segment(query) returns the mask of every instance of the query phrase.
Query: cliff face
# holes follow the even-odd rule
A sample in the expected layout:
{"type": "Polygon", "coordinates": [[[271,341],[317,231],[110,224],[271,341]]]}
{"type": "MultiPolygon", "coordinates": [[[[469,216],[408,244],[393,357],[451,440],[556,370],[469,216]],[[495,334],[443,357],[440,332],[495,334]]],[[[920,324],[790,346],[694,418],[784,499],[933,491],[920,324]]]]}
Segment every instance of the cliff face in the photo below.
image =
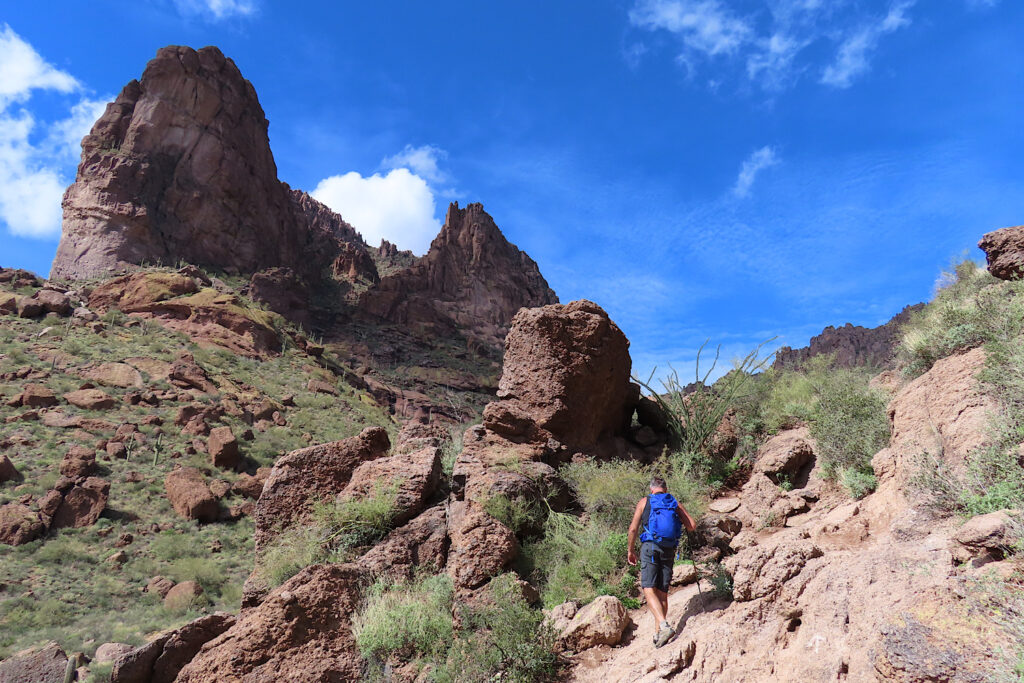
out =
{"type": "Polygon", "coordinates": [[[455,328],[490,345],[499,345],[513,316],[521,308],[558,302],[533,260],[507,241],[481,204],[451,205],[444,228],[421,260],[386,243],[371,251],[354,228],[323,204],[279,181],[267,134],[268,124],[253,87],[216,47],[198,49],[173,46],[160,49],[139,80],[129,82],[84,139],[76,181],[65,193],[63,232],[51,273],[54,278],[79,279],[108,275],[140,264],[173,264],[182,261],[229,272],[260,274],[256,295],[273,309],[306,325],[313,318],[311,301],[333,280],[359,286],[329,291],[362,292],[345,295],[354,314],[433,332],[455,328]],[[278,282],[288,283],[287,292],[279,292],[278,282]]]}
{"type": "Polygon", "coordinates": [[[558,299],[541,274],[536,263],[526,254],[507,241],[480,203],[469,204],[463,209],[453,202],[449,208],[444,226],[425,256],[409,267],[382,278],[379,285],[367,291],[359,301],[359,309],[366,314],[400,324],[430,326],[451,322],[462,327],[471,327],[484,339],[501,342],[512,318],[519,309],[557,303],[558,299]]]}
{"type": "Polygon", "coordinates": [[[875,328],[868,328],[847,324],[838,328],[831,326],[824,329],[822,333],[811,338],[809,346],[797,349],[782,347],[777,352],[774,366],[780,368],[797,368],[815,356],[835,353],[837,367],[883,366],[891,359],[899,339],[899,329],[913,313],[922,308],[925,304],[916,304],[905,308],[885,324],[875,328]]]}

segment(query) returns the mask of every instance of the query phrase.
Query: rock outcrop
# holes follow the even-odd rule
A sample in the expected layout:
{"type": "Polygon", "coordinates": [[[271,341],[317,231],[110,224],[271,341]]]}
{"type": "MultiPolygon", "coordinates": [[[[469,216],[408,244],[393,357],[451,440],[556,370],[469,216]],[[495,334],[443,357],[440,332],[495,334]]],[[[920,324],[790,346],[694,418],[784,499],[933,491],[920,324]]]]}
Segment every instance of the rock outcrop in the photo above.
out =
{"type": "Polygon", "coordinates": [[[536,263],[527,255],[506,240],[490,216],[478,202],[461,209],[454,202],[448,209],[444,226],[425,256],[410,267],[384,277],[361,297],[358,308],[365,314],[400,324],[446,331],[453,325],[491,343],[500,343],[512,318],[520,308],[557,303],[557,298],[540,273],[536,263]]]}
{"type": "Polygon", "coordinates": [[[307,224],[303,207],[314,200],[296,198],[279,179],[267,136],[268,124],[253,87],[216,47],[198,49],[173,46],[160,49],[139,80],[128,83],[83,140],[77,180],[65,193],[63,234],[51,272],[52,277],[76,279],[101,275],[142,262],[172,264],[179,260],[247,273],[281,265],[315,268],[326,244],[329,254],[336,237],[307,224]]]}
{"type": "Polygon", "coordinates": [[[878,327],[868,328],[847,324],[838,328],[831,326],[825,328],[822,333],[811,338],[809,346],[796,349],[786,346],[780,348],[776,353],[774,367],[781,368],[798,368],[815,356],[826,354],[835,354],[835,366],[840,367],[883,366],[891,360],[899,340],[899,332],[901,327],[914,313],[922,308],[924,304],[908,306],[886,323],[878,327]]]}
{"type": "Polygon", "coordinates": [[[161,635],[142,646],[121,654],[115,661],[110,678],[111,683],[172,683],[183,667],[194,658],[204,644],[219,636],[233,626],[237,620],[231,615],[220,612],[200,617],[179,628],[161,635]]]}
{"type": "Polygon", "coordinates": [[[1009,280],[1020,279],[1024,274],[1024,226],[1015,226],[1001,229],[985,234],[979,242],[978,247],[985,251],[989,270],[992,275],[1003,280],[1009,280]]]}

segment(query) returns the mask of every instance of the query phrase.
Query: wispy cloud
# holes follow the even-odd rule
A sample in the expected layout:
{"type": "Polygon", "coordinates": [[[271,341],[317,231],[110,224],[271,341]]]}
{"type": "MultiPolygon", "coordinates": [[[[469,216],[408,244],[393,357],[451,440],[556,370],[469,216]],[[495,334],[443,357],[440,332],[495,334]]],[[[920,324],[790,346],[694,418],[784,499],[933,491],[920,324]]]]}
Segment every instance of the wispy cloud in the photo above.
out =
{"type": "Polygon", "coordinates": [[[237,17],[248,17],[254,15],[258,8],[257,0],[173,0],[176,7],[183,15],[199,16],[216,21],[237,17]]]}
{"type": "Polygon", "coordinates": [[[743,162],[735,184],[732,191],[735,196],[740,198],[747,197],[758,174],[763,170],[779,163],[775,150],[768,145],[755,151],[743,162]]]}
{"type": "MultiPolygon", "coordinates": [[[[757,0],[760,6],[744,14],[719,0],[636,0],[629,14],[630,23],[641,30],[666,32],[677,38],[676,60],[692,75],[706,63],[714,62],[718,67],[740,67],[746,80],[769,92],[777,92],[791,86],[809,69],[820,74],[820,83],[844,89],[870,70],[870,60],[882,37],[910,24],[909,11],[915,0],[898,0],[880,18],[866,9],[864,3],[830,2],[823,0],[757,0]],[[808,48],[818,45],[835,45],[834,59],[826,65],[814,62],[825,50],[808,48]]],[[[965,0],[975,4],[987,4],[999,0],[965,0]]],[[[722,70],[710,82],[721,84],[722,70]]]]}
{"type": "Polygon", "coordinates": [[[35,49],[5,24],[0,29],[0,219],[12,234],[38,238],[52,238],[61,232],[61,199],[79,153],[79,143],[104,108],[106,99],[81,98],[69,109],[67,117],[53,122],[40,122],[26,106],[35,91],[53,91],[67,94],[80,93],[84,87],[73,76],[47,63],[35,49]]]}
{"type": "Polygon", "coordinates": [[[406,168],[421,177],[433,183],[443,183],[449,180],[447,173],[440,169],[439,162],[447,158],[447,152],[437,147],[430,145],[415,147],[407,144],[399,153],[385,158],[381,164],[382,168],[389,170],[400,168],[406,168]]]}
{"type": "Polygon", "coordinates": [[[914,4],[912,0],[894,5],[882,19],[858,29],[846,38],[839,47],[835,61],[824,69],[821,79],[822,83],[839,88],[849,88],[856,77],[869,71],[869,56],[876,48],[880,38],[910,24],[907,12],[914,4]]]}

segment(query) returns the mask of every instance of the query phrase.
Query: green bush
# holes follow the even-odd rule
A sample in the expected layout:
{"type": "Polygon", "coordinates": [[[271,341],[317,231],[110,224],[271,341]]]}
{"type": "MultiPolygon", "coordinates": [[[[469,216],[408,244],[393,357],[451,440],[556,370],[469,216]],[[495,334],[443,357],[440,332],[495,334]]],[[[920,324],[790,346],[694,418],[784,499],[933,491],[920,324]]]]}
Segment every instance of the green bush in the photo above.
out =
{"type": "Polygon", "coordinates": [[[288,528],[272,541],[257,560],[257,570],[270,587],[276,587],[305,567],[320,562],[337,562],[350,560],[357,549],[371,544],[382,538],[391,528],[397,511],[396,506],[398,483],[379,485],[366,497],[340,501],[322,501],[313,504],[309,520],[288,528]]]}
{"type": "Polygon", "coordinates": [[[483,504],[485,512],[499,521],[514,532],[519,537],[541,526],[545,517],[545,507],[543,502],[516,497],[512,498],[500,493],[485,500],[483,504]]]}
{"type": "Polygon", "coordinates": [[[817,442],[817,452],[824,476],[833,479],[848,469],[867,475],[872,472],[871,458],[888,443],[890,432],[886,397],[868,385],[868,376],[861,372],[838,370],[832,374],[831,381],[820,385],[818,389],[819,402],[816,419],[811,423],[810,432],[817,442]]]}
{"type": "Polygon", "coordinates": [[[956,265],[952,272],[944,273],[935,297],[924,309],[918,312],[904,325],[903,334],[897,356],[899,363],[907,375],[915,376],[926,371],[937,361],[961,350],[979,346],[988,342],[1009,341],[1017,338],[1024,329],[1024,297],[1019,296],[1024,290],[1024,281],[1007,282],[996,279],[977,263],[967,260],[956,265]]]}
{"type": "Polygon", "coordinates": [[[452,616],[453,586],[450,578],[443,574],[417,578],[412,581],[395,583],[389,580],[378,580],[368,591],[364,607],[353,620],[353,630],[358,648],[363,657],[372,663],[383,663],[393,659],[408,660],[422,658],[432,661],[443,659],[452,640],[453,631],[452,616]]]}
{"type": "Polygon", "coordinates": [[[840,475],[839,480],[852,498],[859,500],[875,490],[877,487],[877,480],[873,473],[854,468],[845,468],[840,475]]]}
{"type": "Polygon", "coordinates": [[[515,576],[507,574],[496,578],[490,584],[492,604],[485,603],[475,607],[460,606],[462,627],[445,660],[433,672],[434,680],[440,683],[485,683],[498,680],[511,683],[534,683],[549,680],[557,673],[557,657],[553,648],[556,633],[545,621],[543,613],[530,607],[523,598],[515,582],[515,576]]]}

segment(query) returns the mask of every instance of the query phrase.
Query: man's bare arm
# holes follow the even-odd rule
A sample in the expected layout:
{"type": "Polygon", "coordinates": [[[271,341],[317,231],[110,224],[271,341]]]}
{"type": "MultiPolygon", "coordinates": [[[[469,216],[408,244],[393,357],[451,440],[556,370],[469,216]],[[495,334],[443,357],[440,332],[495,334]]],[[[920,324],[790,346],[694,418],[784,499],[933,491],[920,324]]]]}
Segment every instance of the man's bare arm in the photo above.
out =
{"type": "Polygon", "coordinates": [[[679,514],[685,528],[689,531],[694,531],[696,527],[696,522],[686,510],[681,503],[678,503],[678,508],[679,514]]]}
{"type": "Polygon", "coordinates": [[[637,504],[631,524],[628,533],[627,560],[630,565],[636,565],[635,546],[643,513],[644,505],[647,499],[641,499],[637,504]]]}

